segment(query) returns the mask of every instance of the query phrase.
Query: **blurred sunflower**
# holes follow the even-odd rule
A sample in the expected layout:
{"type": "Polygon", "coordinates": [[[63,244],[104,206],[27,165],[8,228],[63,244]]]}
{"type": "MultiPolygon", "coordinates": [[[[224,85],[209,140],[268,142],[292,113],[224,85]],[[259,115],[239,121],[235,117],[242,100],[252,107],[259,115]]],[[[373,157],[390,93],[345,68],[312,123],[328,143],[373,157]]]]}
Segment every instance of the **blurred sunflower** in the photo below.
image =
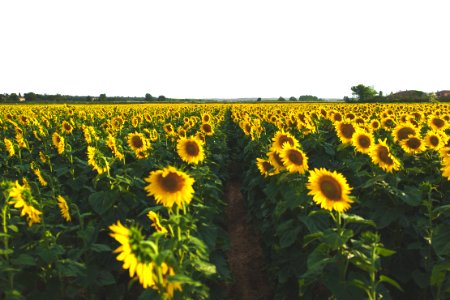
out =
{"type": "Polygon", "coordinates": [[[105,156],[104,155],[100,150],[95,147],[89,146],[88,146],[87,150],[88,164],[92,166],[98,173],[98,174],[102,174],[109,171],[110,168],[105,156]]]}
{"type": "Polygon", "coordinates": [[[154,212],[153,211],[149,211],[147,215],[150,220],[152,221],[152,225],[151,226],[159,233],[163,233],[163,234],[168,232],[167,229],[160,224],[159,216],[154,212]]]}
{"type": "Polygon", "coordinates": [[[175,203],[180,207],[190,203],[193,197],[194,192],[193,185],[195,180],[187,174],[171,166],[170,166],[160,170],[152,171],[146,179],[144,180],[149,183],[145,188],[149,196],[154,196],[156,203],[161,204],[170,209],[175,203]]]}
{"type": "Polygon", "coordinates": [[[371,146],[374,144],[374,139],[372,134],[361,129],[357,129],[353,135],[351,140],[353,145],[357,151],[363,153],[368,154],[370,151],[371,146]]]}
{"type": "Polygon", "coordinates": [[[28,226],[31,227],[33,224],[41,222],[41,216],[42,212],[35,208],[33,205],[36,202],[32,196],[30,187],[24,181],[24,185],[20,185],[17,180],[9,189],[9,197],[11,200],[7,203],[14,206],[14,208],[18,208],[22,210],[20,216],[26,216],[28,226]]]}
{"type": "Polygon", "coordinates": [[[181,159],[186,162],[190,164],[197,164],[203,161],[205,157],[204,152],[203,145],[203,141],[198,138],[194,136],[194,137],[185,138],[185,137],[180,138],[177,143],[177,152],[181,159]]]}
{"type": "Polygon", "coordinates": [[[60,210],[61,216],[68,222],[72,221],[71,220],[71,217],[68,204],[63,196],[59,195],[57,198],[58,206],[60,210]]]}
{"type": "Polygon", "coordinates": [[[141,152],[145,151],[150,148],[150,144],[143,134],[141,133],[133,132],[135,133],[129,133],[127,136],[127,142],[129,147],[135,152],[141,152]]]}
{"type": "Polygon", "coordinates": [[[313,201],[324,209],[331,211],[333,210],[340,213],[344,212],[350,208],[353,201],[349,196],[352,189],[348,184],[346,179],[342,174],[335,172],[337,171],[332,172],[322,168],[318,169],[311,170],[306,187],[310,190],[308,194],[313,196],[313,201]]]}
{"type": "Polygon", "coordinates": [[[445,132],[435,131],[430,131],[432,130],[428,131],[424,138],[425,145],[429,148],[431,149],[438,150],[443,147],[446,143],[447,140],[445,132]]]}
{"type": "Polygon", "coordinates": [[[428,124],[433,130],[443,130],[447,129],[448,125],[446,120],[435,115],[433,115],[429,117],[428,124]]]}
{"type": "Polygon", "coordinates": [[[33,168],[32,170],[34,174],[35,174],[38,179],[39,183],[44,187],[48,185],[47,181],[44,179],[39,168],[33,168]]]}
{"type": "Polygon", "coordinates": [[[279,155],[283,163],[287,170],[291,173],[298,173],[303,174],[308,168],[308,158],[304,152],[296,148],[291,146],[286,142],[279,155]]]}
{"type": "Polygon", "coordinates": [[[400,169],[400,164],[398,160],[392,155],[388,146],[386,140],[380,140],[377,144],[373,145],[370,151],[370,156],[373,163],[377,165],[384,170],[388,172],[392,172],[400,169]]]}
{"type": "Polygon", "coordinates": [[[425,145],[423,141],[419,137],[415,136],[409,136],[408,138],[401,141],[400,144],[402,148],[406,153],[411,154],[415,154],[420,153],[425,151],[425,145]]]}
{"type": "Polygon", "coordinates": [[[60,136],[57,132],[54,132],[52,136],[52,141],[54,146],[57,150],[58,154],[62,154],[63,153],[65,148],[64,137],[60,136]]]}
{"type": "Polygon", "coordinates": [[[288,132],[283,131],[285,130],[279,130],[281,131],[277,131],[275,135],[272,139],[272,145],[271,150],[274,151],[279,152],[282,150],[285,143],[288,143],[291,147],[298,148],[300,145],[297,139],[288,132]]]}
{"type": "Polygon", "coordinates": [[[352,123],[343,121],[345,122],[336,122],[335,125],[335,129],[337,133],[338,136],[343,144],[350,143],[354,134],[356,130],[354,125],[352,123]]]}
{"type": "Polygon", "coordinates": [[[12,142],[12,141],[5,137],[4,140],[5,147],[8,153],[9,157],[11,157],[15,155],[15,151],[14,146],[12,142]]]}
{"type": "Polygon", "coordinates": [[[63,121],[61,127],[61,131],[66,134],[71,134],[73,131],[73,126],[69,123],[67,121],[63,121]]]}
{"type": "Polygon", "coordinates": [[[275,169],[277,173],[283,171],[281,170],[285,170],[285,165],[284,167],[283,161],[280,156],[278,152],[271,150],[273,151],[268,152],[267,154],[269,161],[271,164],[275,169]]]}
{"type": "Polygon", "coordinates": [[[256,163],[257,167],[260,172],[264,177],[271,176],[277,173],[276,170],[268,160],[259,158],[257,158],[257,162],[256,163]]]}
{"type": "Polygon", "coordinates": [[[171,136],[175,134],[174,128],[172,124],[168,123],[164,125],[163,128],[165,132],[168,136],[171,136]]]}
{"type": "Polygon", "coordinates": [[[200,127],[202,133],[203,133],[207,136],[212,136],[214,133],[214,129],[212,125],[213,124],[207,123],[203,123],[200,127]]]}
{"type": "Polygon", "coordinates": [[[406,139],[410,136],[416,136],[418,132],[418,131],[414,126],[410,124],[401,123],[396,126],[392,132],[392,136],[393,136],[395,142],[399,142],[406,139]]]}

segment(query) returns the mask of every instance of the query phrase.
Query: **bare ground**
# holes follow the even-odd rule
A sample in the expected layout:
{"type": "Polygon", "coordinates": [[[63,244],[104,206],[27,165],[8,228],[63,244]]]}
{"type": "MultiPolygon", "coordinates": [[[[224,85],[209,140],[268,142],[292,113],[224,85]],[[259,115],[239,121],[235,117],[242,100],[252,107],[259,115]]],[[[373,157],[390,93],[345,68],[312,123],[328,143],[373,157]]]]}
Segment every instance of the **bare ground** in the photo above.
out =
{"type": "Polygon", "coordinates": [[[239,299],[251,300],[255,299],[262,300],[273,298],[271,285],[266,272],[263,252],[260,243],[258,236],[255,231],[246,219],[246,213],[243,201],[243,197],[240,191],[241,186],[239,182],[235,180],[231,180],[226,187],[226,198],[228,202],[228,206],[226,211],[228,222],[228,230],[230,241],[230,249],[228,253],[228,260],[234,280],[229,287],[228,293],[231,300],[241,300],[239,299]]]}

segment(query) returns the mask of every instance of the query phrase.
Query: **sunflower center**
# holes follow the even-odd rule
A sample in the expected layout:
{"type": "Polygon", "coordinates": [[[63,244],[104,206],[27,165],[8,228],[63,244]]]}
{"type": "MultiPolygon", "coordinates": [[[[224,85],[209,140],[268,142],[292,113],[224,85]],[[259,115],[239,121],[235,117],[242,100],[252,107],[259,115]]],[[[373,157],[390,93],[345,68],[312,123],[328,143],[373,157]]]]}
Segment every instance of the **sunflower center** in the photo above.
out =
{"type": "Polygon", "coordinates": [[[439,143],[439,138],[435,136],[430,136],[429,141],[432,146],[436,147],[439,143]]]}
{"type": "Polygon", "coordinates": [[[289,150],[288,156],[289,160],[294,164],[299,166],[303,164],[303,155],[299,151],[291,150],[290,152],[289,150]]]}
{"type": "Polygon", "coordinates": [[[138,148],[142,148],[144,145],[144,144],[142,140],[139,136],[136,135],[131,138],[131,141],[134,147],[140,149],[138,148]]]}
{"type": "Polygon", "coordinates": [[[268,161],[267,163],[266,161],[262,163],[262,166],[265,172],[269,172],[272,168],[272,166],[268,161]]]}
{"type": "Polygon", "coordinates": [[[369,148],[371,144],[371,142],[370,138],[364,135],[358,137],[358,143],[360,147],[365,148],[369,148]]]}
{"type": "Polygon", "coordinates": [[[203,130],[207,133],[211,132],[212,130],[211,126],[208,124],[206,123],[202,125],[203,130]]]}
{"type": "Polygon", "coordinates": [[[280,147],[283,147],[284,143],[289,143],[292,147],[294,144],[293,140],[292,138],[285,135],[281,135],[278,141],[280,147]]]}
{"type": "Polygon", "coordinates": [[[70,131],[72,128],[72,126],[70,124],[66,123],[64,124],[64,128],[66,131],[70,131]]]}
{"type": "Polygon", "coordinates": [[[355,131],[353,125],[349,124],[341,124],[340,129],[343,136],[348,139],[351,139],[355,131]]]}
{"type": "Polygon", "coordinates": [[[445,123],[442,119],[438,118],[433,118],[432,122],[436,127],[440,128],[444,126],[445,124],[445,123]]]}
{"type": "Polygon", "coordinates": [[[342,117],[340,113],[335,113],[333,117],[334,121],[341,121],[342,119],[342,117]]]}
{"type": "Polygon", "coordinates": [[[58,145],[61,141],[61,140],[59,136],[55,136],[55,141],[58,145]]]}
{"type": "Polygon", "coordinates": [[[183,177],[175,173],[170,173],[165,177],[160,176],[160,181],[161,185],[166,192],[174,193],[179,191],[183,188],[185,180],[183,177]]]}
{"type": "Polygon", "coordinates": [[[246,132],[250,132],[251,130],[251,126],[248,124],[245,125],[245,130],[246,132]]]}
{"type": "Polygon", "coordinates": [[[330,176],[323,176],[325,177],[321,178],[320,185],[320,189],[323,194],[324,194],[326,198],[333,200],[338,200],[340,199],[342,194],[342,190],[340,184],[335,179],[330,176]]]}
{"type": "Polygon", "coordinates": [[[273,157],[278,165],[281,166],[283,166],[283,162],[278,153],[274,152],[276,153],[273,153],[273,157]]]}
{"type": "Polygon", "coordinates": [[[417,137],[413,137],[409,139],[408,139],[406,143],[408,147],[408,148],[413,149],[417,149],[421,146],[421,142],[420,139],[416,138],[417,137]]]}
{"type": "Polygon", "coordinates": [[[394,162],[389,156],[389,152],[387,148],[384,146],[380,146],[378,149],[378,158],[384,163],[388,165],[392,165],[394,162]]]}
{"type": "Polygon", "coordinates": [[[402,140],[407,139],[409,135],[414,135],[415,133],[415,132],[412,128],[408,127],[403,127],[398,131],[397,136],[398,140],[402,140]]]}
{"type": "Polygon", "coordinates": [[[373,122],[372,124],[372,128],[376,129],[377,128],[379,127],[379,123],[377,122],[373,122]]]}
{"type": "Polygon", "coordinates": [[[197,156],[199,154],[200,150],[199,145],[194,141],[187,141],[185,145],[185,149],[188,155],[193,156],[197,156]]]}

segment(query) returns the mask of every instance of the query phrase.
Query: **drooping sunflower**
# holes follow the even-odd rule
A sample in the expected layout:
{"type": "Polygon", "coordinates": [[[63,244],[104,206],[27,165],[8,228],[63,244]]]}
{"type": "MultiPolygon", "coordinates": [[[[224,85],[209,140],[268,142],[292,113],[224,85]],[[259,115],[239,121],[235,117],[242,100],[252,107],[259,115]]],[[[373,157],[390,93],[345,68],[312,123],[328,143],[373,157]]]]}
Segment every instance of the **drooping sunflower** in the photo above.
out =
{"type": "Polygon", "coordinates": [[[5,147],[8,153],[9,157],[13,157],[15,154],[14,143],[13,145],[12,141],[5,137],[4,140],[5,147]]]}
{"type": "Polygon", "coordinates": [[[145,151],[150,148],[150,144],[149,142],[142,133],[139,133],[135,132],[133,133],[129,133],[127,136],[127,142],[129,147],[135,152],[141,152],[145,151]]]}
{"type": "Polygon", "coordinates": [[[392,136],[393,136],[395,142],[398,142],[406,139],[410,136],[416,136],[418,132],[417,128],[415,128],[412,124],[408,124],[402,123],[396,126],[392,132],[392,136]]]}
{"type": "Polygon", "coordinates": [[[336,122],[335,125],[335,129],[338,136],[343,144],[350,143],[354,134],[356,130],[354,125],[350,122],[343,121],[341,122],[336,122]]]}
{"type": "Polygon", "coordinates": [[[58,195],[57,200],[61,215],[67,222],[69,222],[71,221],[71,217],[68,204],[67,203],[64,197],[60,195],[58,195]]]}
{"type": "Polygon", "coordinates": [[[58,154],[62,154],[64,152],[65,146],[64,137],[60,136],[57,132],[54,132],[52,136],[52,141],[54,146],[57,150],[58,154]]]}
{"type": "Polygon", "coordinates": [[[374,143],[374,139],[372,134],[366,131],[361,129],[357,129],[353,135],[352,138],[352,143],[356,150],[359,152],[367,154],[371,151],[370,150],[371,147],[374,143]]]}
{"type": "Polygon", "coordinates": [[[291,146],[286,142],[279,155],[283,163],[287,170],[291,173],[298,173],[303,174],[308,168],[308,158],[304,152],[296,148],[291,146]]]}
{"type": "Polygon", "coordinates": [[[151,226],[159,233],[166,233],[168,232],[166,228],[160,224],[159,216],[154,212],[153,211],[149,211],[147,215],[150,220],[152,221],[152,225],[151,226]]]}
{"type": "Polygon", "coordinates": [[[61,131],[66,134],[71,134],[73,131],[73,126],[69,123],[67,121],[63,121],[61,127],[61,131]]]}
{"type": "Polygon", "coordinates": [[[35,208],[33,205],[36,202],[32,196],[30,187],[28,186],[26,182],[22,185],[20,185],[17,180],[9,189],[9,196],[10,200],[7,204],[14,205],[14,208],[18,208],[22,210],[20,216],[26,216],[28,226],[31,227],[33,224],[41,222],[41,216],[42,212],[35,208]]]}
{"type": "Polygon", "coordinates": [[[269,161],[266,159],[257,158],[257,162],[256,163],[257,167],[262,175],[266,177],[269,176],[276,174],[277,172],[269,161]]]}
{"type": "Polygon", "coordinates": [[[42,174],[39,168],[33,168],[32,170],[33,172],[36,176],[38,180],[41,185],[42,186],[44,187],[48,185],[47,181],[46,181],[42,175],[42,174]]]}
{"type": "Polygon", "coordinates": [[[394,120],[390,117],[386,117],[381,120],[381,124],[384,129],[389,130],[395,127],[396,124],[394,120]]]}
{"type": "Polygon", "coordinates": [[[308,194],[313,196],[313,201],[324,209],[331,211],[333,210],[340,213],[344,212],[350,208],[353,201],[349,196],[352,189],[348,184],[346,178],[341,174],[335,171],[331,172],[323,168],[318,169],[311,170],[306,187],[310,190],[308,194]]]}
{"type": "Polygon", "coordinates": [[[109,172],[110,167],[103,153],[98,149],[96,147],[88,146],[87,150],[88,164],[92,166],[98,173],[98,174],[102,174],[106,172],[109,172]]]}
{"type": "Polygon", "coordinates": [[[124,155],[120,150],[117,144],[117,141],[110,133],[107,138],[106,144],[110,149],[114,156],[119,160],[124,160],[125,156],[124,155]]]}
{"type": "Polygon", "coordinates": [[[272,145],[271,150],[278,152],[282,150],[285,143],[288,143],[291,147],[298,148],[300,144],[299,143],[297,139],[288,132],[283,131],[285,130],[279,130],[281,131],[277,131],[275,135],[272,139],[272,145]]]}
{"type": "Polygon", "coordinates": [[[378,141],[378,144],[373,145],[370,151],[370,155],[372,162],[380,167],[384,170],[388,172],[392,172],[400,169],[400,162],[391,154],[390,149],[387,144],[386,139],[378,141]]]}
{"type": "Polygon", "coordinates": [[[169,208],[176,204],[180,207],[190,203],[193,197],[194,192],[193,185],[195,180],[187,174],[171,166],[170,166],[160,170],[152,171],[146,179],[144,180],[149,183],[145,188],[149,196],[154,196],[157,203],[169,208]]]}
{"type": "Polygon", "coordinates": [[[114,224],[108,227],[111,231],[110,236],[112,237],[121,244],[113,253],[118,253],[116,260],[123,262],[122,268],[129,271],[129,275],[132,279],[135,275],[138,277],[139,281],[144,288],[150,287],[154,288],[157,280],[156,274],[154,274],[154,270],[155,264],[151,261],[142,259],[142,256],[146,256],[140,251],[140,244],[143,239],[143,237],[139,229],[135,227],[127,228],[122,225],[120,221],[117,221],[117,224],[114,224]]]}
{"type": "Polygon", "coordinates": [[[408,138],[401,141],[400,144],[402,148],[406,153],[411,154],[416,154],[425,151],[425,145],[423,141],[419,137],[415,136],[409,136],[408,138]]]}
{"type": "Polygon", "coordinates": [[[185,138],[183,137],[178,140],[177,145],[177,152],[181,159],[186,162],[190,164],[197,164],[203,161],[205,157],[204,152],[203,145],[203,141],[198,138],[194,136],[193,137],[185,138]]]}

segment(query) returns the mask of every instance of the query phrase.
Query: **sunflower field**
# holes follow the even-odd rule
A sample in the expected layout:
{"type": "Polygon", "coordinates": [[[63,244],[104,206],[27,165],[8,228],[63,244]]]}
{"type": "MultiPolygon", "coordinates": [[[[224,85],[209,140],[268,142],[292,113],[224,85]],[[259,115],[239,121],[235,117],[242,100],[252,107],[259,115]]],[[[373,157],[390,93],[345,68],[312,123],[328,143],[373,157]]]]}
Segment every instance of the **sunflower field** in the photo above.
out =
{"type": "Polygon", "coordinates": [[[224,187],[230,176],[230,165],[238,166],[248,217],[260,234],[275,299],[444,299],[450,296],[450,106],[442,104],[308,104],[159,104],[123,105],[0,105],[0,193],[0,299],[227,299],[226,286],[234,279],[226,260],[229,247],[225,211],[224,187]]]}

